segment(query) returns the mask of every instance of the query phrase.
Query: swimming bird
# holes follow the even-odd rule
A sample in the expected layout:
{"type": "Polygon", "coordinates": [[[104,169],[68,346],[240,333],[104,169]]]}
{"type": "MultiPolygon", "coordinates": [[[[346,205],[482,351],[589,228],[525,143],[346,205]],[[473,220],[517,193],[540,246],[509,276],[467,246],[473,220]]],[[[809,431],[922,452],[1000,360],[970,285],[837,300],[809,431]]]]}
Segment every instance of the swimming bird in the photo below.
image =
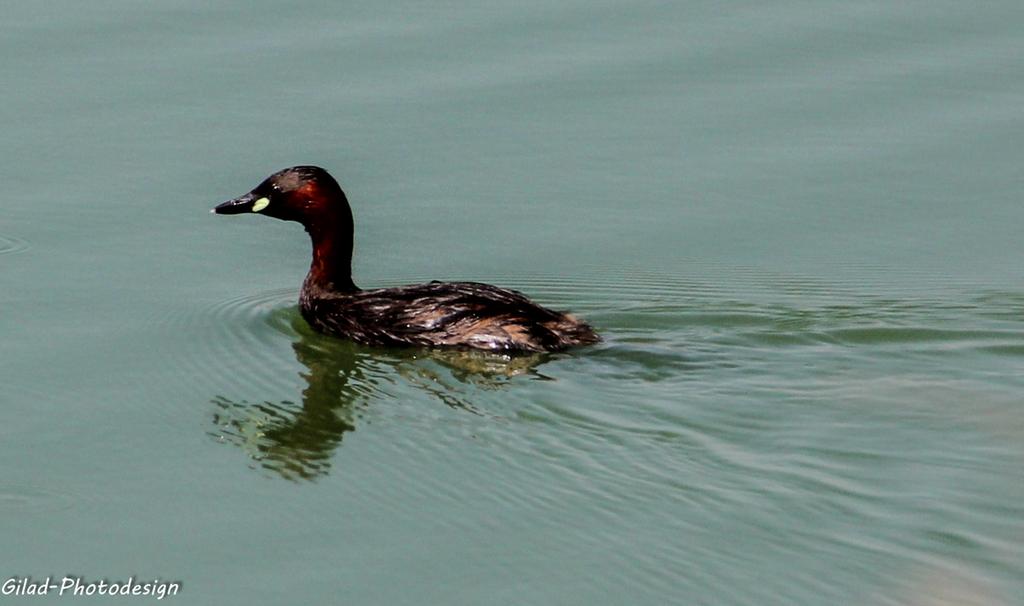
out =
{"type": "Polygon", "coordinates": [[[346,196],[336,180],[325,169],[315,166],[296,166],[273,173],[250,192],[216,206],[212,211],[218,214],[257,214],[302,224],[312,240],[312,264],[302,286],[299,299],[302,317],[318,332],[370,345],[473,348],[508,354],[559,351],[570,347],[598,342],[601,338],[588,324],[569,314],[544,308],[517,291],[476,282],[434,282],[399,287],[364,290],[353,284],[351,270],[354,225],[352,212],[346,196]]]}

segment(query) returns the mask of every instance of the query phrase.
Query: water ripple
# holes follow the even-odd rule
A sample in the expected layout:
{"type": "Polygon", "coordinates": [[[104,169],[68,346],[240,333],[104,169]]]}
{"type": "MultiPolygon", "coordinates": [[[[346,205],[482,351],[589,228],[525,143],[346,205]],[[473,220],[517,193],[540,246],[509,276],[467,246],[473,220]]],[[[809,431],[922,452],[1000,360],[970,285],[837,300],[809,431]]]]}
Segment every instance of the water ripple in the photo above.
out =
{"type": "Polygon", "coordinates": [[[287,392],[297,384],[294,359],[288,344],[295,335],[291,325],[298,314],[295,304],[297,296],[295,289],[276,289],[241,296],[209,304],[184,308],[170,316],[159,320],[169,332],[188,339],[188,347],[176,349],[188,355],[180,355],[166,362],[169,371],[190,381],[200,381],[205,387],[230,385],[242,390],[257,393],[287,392]]]}
{"type": "MultiPolygon", "coordinates": [[[[771,440],[785,437],[792,419],[811,403],[860,401],[867,393],[891,400],[903,384],[879,380],[891,374],[891,357],[899,355],[904,372],[925,378],[942,372],[937,361],[981,351],[1017,364],[1024,351],[1023,297],[1015,293],[910,294],[904,298],[853,288],[838,288],[819,280],[766,278],[754,270],[721,271],[716,282],[653,272],[612,272],[601,276],[501,276],[487,281],[521,290],[544,305],[571,309],[595,324],[606,340],[597,346],[560,355],[510,359],[477,353],[369,348],[314,333],[299,316],[294,289],[271,290],[205,305],[167,320],[168,326],[188,337],[192,355],[168,364],[207,394],[211,438],[242,450],[254,469],[293,480],[315,480],[333,473],[349,433],[371,424],[374,432],[410,431],[422,439],[389,445],[402,460],[414,460],[468,439],[526,475],[538,472],[524,461],[542,461],[546,472],[563,477],[573,494],[594,497],[593,514],[612,517],[627,488],[635,495],[665,491],[687,507],[742,508],[750,501],[748,477],[761,477],[763,494],[784,504],[797,495],[831,495],[788,507],[812,515],[842,515],[872,520],[884,502],[900,499],[897,491],[879,487],[857,473],[867,462],[900,460],[891,452],[833,444],[834,454],[815,461],[809,443],[786,457],[776,456],[771,440]],[[806,369],[826,364],[833,370],[810,381],[806,369]],[[835,370],[849,363],[858,369],[856,377],[835,370]],[[783,409],[768,409],[763,402],[786,402],[783,409]],[[660,462],[675,461],[671,472],[660,462]],[[738,409],[721,408],[732,400],[738,409]]],[[[410,499],[441,490],[435,480],[399,471],[410,499]]],[[[544,496],[528,493],[505,496],[523,506],[543,506],[544,496]]],[[[991,369],[960,369],[963,380],[982,382],[991,369]]]]}
{"type": "Polygon", "coordinates": [[[22,252],[29,249],[30,245],[27,241],[11,236],[0,234],[0,255],[7,254],[14,254],[22,252]]]}
{"type": "Polygon", "coordinates": [[[475,396],[507,388],[514,377],[544,380],[535,368],[547,359],[543,356],[507,357],[479,352],[373,348],[317,334],[301,318],[295,305],[296,293],[290,289],[252,294],[196,308],[162,320],[168,329],[189,340],[189,357],[167,361],[167,366],[194,385],[212,394],[207,402],[212,406],[210,437],[238,447],[250,458],[252,466],[292,480],[312,480],[327,474],[332,468],[332,459],[345,434],[354,430],[367,410],[379,418],[402,417],[405,423],[418,423],[417,418],[436,421],[436,413],[427,408],[407,410],[395,406],[394,401],[431,400],[462,413],[496,419],[502,415],[475,406],[475,396]],[[386,406],[371,407],[377,402],[389,402],[386,406]]]}
{"type": "Polygon", "coordinates": [[[37,486],[17,485],[0,487],[0,512],[4,515],[12,515],[23,516],[29,514],[49,513],[71,509],[80,500],[80,496],[65,492],[60,492],[37,486]]]}

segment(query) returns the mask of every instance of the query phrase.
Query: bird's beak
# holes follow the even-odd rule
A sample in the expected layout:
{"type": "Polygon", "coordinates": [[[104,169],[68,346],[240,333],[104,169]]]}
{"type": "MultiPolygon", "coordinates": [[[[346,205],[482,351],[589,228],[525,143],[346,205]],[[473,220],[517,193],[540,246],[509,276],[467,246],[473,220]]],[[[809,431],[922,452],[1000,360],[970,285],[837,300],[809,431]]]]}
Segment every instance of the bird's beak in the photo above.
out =
{"type": "Polygon", "coordinates": [[[218,214],[230,215],[251,212],[260,212],[269,204],[269,200],[264,197],[257,198],[254,193],[250,192],[242,196],[222,203],[216,206],[211,212],[218,214]]]}

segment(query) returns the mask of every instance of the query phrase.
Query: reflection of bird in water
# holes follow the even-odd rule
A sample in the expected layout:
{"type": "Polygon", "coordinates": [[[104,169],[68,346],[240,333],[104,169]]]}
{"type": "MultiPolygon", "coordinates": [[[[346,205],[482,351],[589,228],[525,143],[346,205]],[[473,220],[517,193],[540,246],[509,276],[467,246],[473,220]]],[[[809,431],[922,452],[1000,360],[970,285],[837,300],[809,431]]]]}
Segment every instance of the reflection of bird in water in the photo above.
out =
{"type": "Polygon", "coordinates": [[[300,405],[290,401],[251,403],[244,401],[234,402],[220,395],[211,401],[220,409],[214,412],[214,422],[218,427],[217,437],[240,446],[263,467],[274,471],[289,479],[309,479],[327,473],[333,452],[346,432],[355,429],[355,407],[359,405],[360,396],[369,384],[358,359],[359,355],[351,344],[342,342],[328,344],[334,346],[325,352],[324,343],[302,338],[292,344],[297,358],[309,371],[300,373],[307,383],[300,405]]]}
{"type": "Polygon", "coordinates": [[[290,330],[296,337],[292,344],[297,360],[308,370],[300,374],[306,382],[300,403],[289,401],[251,403],[218,396],[210,400],[216,407],[212,418],[217,430],[210,432],[211,437],[240,446],[260,466],[291,480],[311,480],[329,472],[334,451],[340,444],[345,433],[355,429],[358,412],[372,401],[385,398],[382,388],[389,375],[396,375],[451,407],[482,415],[465,397],[465,386],[491,390],[503,388],[514,376],[528,374],[538,379],[546,379],[534,369],[549,356],[541,355],[507,357],[479,351],[444,350],[430,351],[369,349],[350,342],[324,337],[314,332],[290,309],[290,330]]]}

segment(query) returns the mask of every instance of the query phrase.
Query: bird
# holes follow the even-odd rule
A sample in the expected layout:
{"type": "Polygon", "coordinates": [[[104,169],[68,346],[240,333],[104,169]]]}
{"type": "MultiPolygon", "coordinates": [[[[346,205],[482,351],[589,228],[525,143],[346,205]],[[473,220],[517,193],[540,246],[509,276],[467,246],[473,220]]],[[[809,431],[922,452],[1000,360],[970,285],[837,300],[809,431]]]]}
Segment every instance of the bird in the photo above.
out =
{"type": "Polygon", "coordinates": [[[474,349],[512,355],[562,351],[572,347],[599,343],[600,337],[590,325],[570,314],[537,305],[521,292],[478,282],[433,282],[388,288],[360,289],[352,280],[354,220],[349,201],[337,181],[323,168],[316,166],[295,166],[274,172],[248,193],[217,205],[211,212],[222,215],[257,214],[302,224],[312,241],[312,262],[298,297],[301,315],[315,331],[367,345],[474,349]]]}

